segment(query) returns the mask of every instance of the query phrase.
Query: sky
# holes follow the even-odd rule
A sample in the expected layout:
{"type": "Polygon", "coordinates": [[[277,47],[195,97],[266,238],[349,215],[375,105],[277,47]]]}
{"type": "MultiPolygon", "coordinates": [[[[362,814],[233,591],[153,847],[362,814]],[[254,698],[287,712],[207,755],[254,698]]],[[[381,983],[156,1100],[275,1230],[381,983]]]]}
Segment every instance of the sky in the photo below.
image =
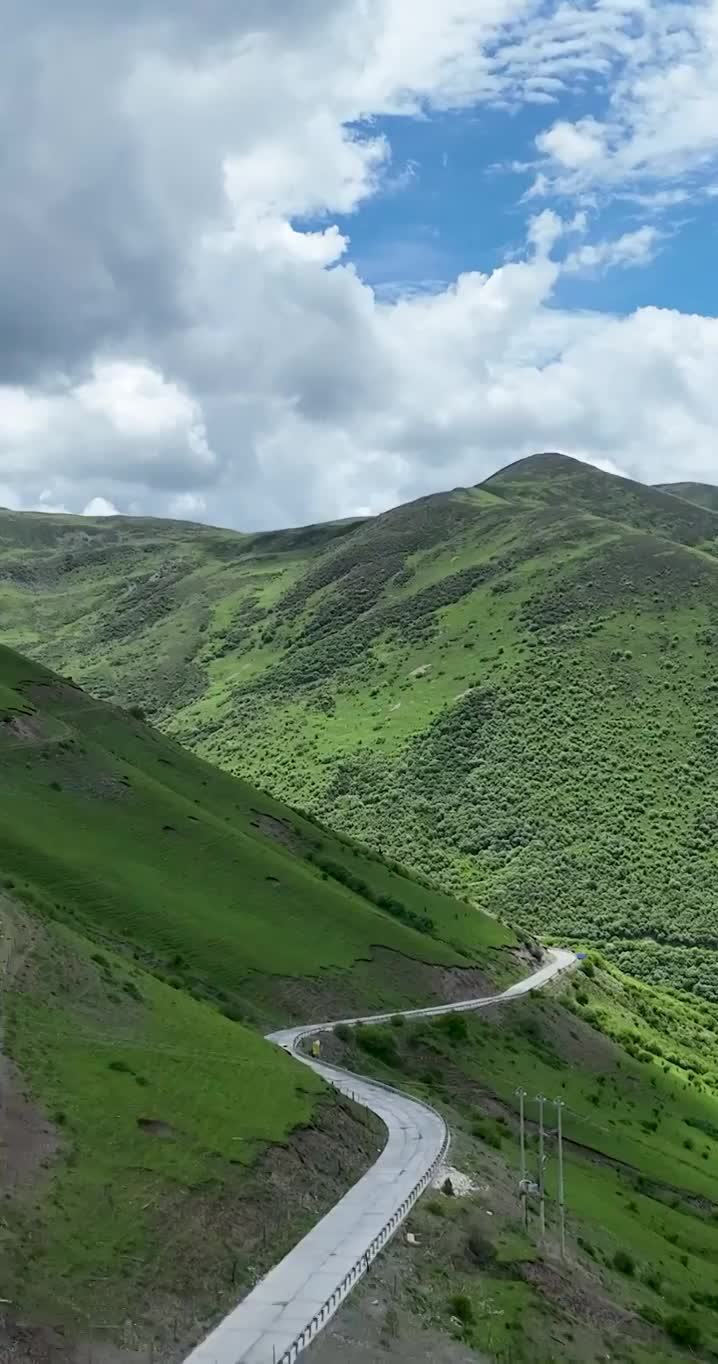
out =
{"type": "Polygon", "coordinates": [[[180,517],[250,530],[377,512],[423,494],[478,481],[535,450],[557,450],[647,482],[718,481],[718,0],[272,0],[184,1],[4,0],[0,86],[0,505],[18,509],[180,517]]]}

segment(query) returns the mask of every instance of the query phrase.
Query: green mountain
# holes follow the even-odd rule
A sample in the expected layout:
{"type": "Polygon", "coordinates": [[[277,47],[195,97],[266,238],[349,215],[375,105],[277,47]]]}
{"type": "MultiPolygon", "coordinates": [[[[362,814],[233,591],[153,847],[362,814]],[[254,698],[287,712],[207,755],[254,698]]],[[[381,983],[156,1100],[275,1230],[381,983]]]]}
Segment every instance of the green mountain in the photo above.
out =
{"type": "Polygon", "coordinates": [[[369,520],[253,536],[154,522],[93,522],[7,514],[0,519],[0,603],[7,639],[80,680],[96,695],[146,705],[155,722],[202,754],[477,904],[526,933],[600,944],[629,971],[715,996],[718,902],[715,846],[718,797],[715,720],[718,583],[718,512],[552,453],[520,461],[476,487],[428,497],[369,520]]]}
{"type": "Polygon", "coordinates": [[[696,505],[705,507],[713,511],[718,511],[718,487],[702,483],[688,482],[658,485],[656,486],[662,491],[677,496],[696,505]]]}
{"type": "Polygon", "coordinates": [[[379,1131],[363,1112],[341,1101],[249,1026],[373,1004],[392,1007],[469,993],[492,978],[519,974],[510,931],[323,830],[265,795],[192,756],[137,717],[93,699],[43,668],[0,646],[0,1194],[1,1358],[15,1361],[101,1357],[97,1325],[112,1322],[111,1339],[145,1352],[153,1341],[163,1359],[180,1357],[187,1346],[340,1195],[376,1154],[379,1131]]]}

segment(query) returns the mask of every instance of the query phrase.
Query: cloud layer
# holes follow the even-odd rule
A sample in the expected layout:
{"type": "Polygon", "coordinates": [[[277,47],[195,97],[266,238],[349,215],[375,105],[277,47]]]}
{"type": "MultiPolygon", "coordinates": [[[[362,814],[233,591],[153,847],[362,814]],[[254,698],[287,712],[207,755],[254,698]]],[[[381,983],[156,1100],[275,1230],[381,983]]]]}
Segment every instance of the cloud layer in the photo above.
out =
{"type": "Polygon", "coordinates": [[[4,128],[0,214],[0,503],[105,513],[115,510],[199,517],[249,528],[376,510],[431,489],[478,481],[504,462],[546,446],[609,462],[648,481],[692,477],[718,481],[714,447],[718,413],[718,321],[646,307],[625,318],[560,310],[554,301],[561,278],[647,264],[664,239],[654,214],[700,185],[707,194],[718,143],[718,3],[673,6],[645,0],[542,4],[532,0],[307,0],[214,0],[184,15],[155,0],[119,6],[83,0],[9,7],[0,68],[4,128]],[[534,172],[525,251],[490,274],[467,273],[445,290],[389,300],[376,295],[347,260],[348,242],[331,218],[356,211],[392,177],[391,146],[371,118],[527,103],[545,110],[545,124],[531,151],[534,172]],[[606,195],[642,196],[651,206],[652,221],[610,240],[590,238],[591,205],[606,195]],[[606,88],[602,112],[560,119],[552,103],[565,91],[606,88]]]}

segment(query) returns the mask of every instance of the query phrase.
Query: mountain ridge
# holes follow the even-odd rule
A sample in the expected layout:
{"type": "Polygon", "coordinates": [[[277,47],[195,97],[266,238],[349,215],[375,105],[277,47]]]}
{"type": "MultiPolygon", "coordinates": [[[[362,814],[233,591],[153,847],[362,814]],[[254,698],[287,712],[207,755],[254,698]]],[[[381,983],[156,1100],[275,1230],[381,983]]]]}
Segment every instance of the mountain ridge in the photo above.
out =
{"type": "Polygon", "coordinates": [[[201,754],[406,864],[530,933],[588,937],[649,975],[704,989],[718,948],[718,893],[707,841],[716,786],[711,762],[712,650],[718,631],[718,513],[550,451],[517,462],[476,487],[432,494],[363,521],[240,537],[232,532],[119,534],[98,558],[0,549],[0,604],[8,642],[76,677],[98,697],[146,705],[155,722],[201,754]],[[569,826],[582,854],[558,851],[569,826]],[[697,953],[692,973],[682,954],[691,947],[697,953]],[[681,773],[682,806],[676,802],[676,774],[681,773]],[[620,810],[606,797],[610,779],[620,810]]]}

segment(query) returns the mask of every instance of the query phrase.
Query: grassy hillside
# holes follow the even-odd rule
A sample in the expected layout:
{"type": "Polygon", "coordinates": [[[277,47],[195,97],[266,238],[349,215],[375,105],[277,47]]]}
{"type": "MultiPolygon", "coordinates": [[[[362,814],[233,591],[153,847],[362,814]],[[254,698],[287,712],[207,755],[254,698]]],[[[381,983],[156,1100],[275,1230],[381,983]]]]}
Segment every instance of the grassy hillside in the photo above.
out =
{"type": "MultiPolygon", "coordinates": [[[[714,1289],[718,1259],[718,1018],[712,1005],[679,1003],[670,994],[637,984],[598,961],[546,993],[476,1015],[345,1032],[334,1038],[334,1056],[353,1068],[373,1073],[437,1104],[452,1123],[452,1164],[474,1181],[468,1197],[437,1194],[422,1204],[412,1223],[420,1247],[397,1251],[366,1286],[376,1320],[378,1304],[386,1303],[385,1337],[399,1339],[409,1311],[496,1359],[519,1364],[544,1364],[559,1359],[581,1364],[608,1359],[634,1364],[690,1358],[714,1360],[718,1349],[718,1297],[714,1289]],[[538,1178],[538,1095],[545,1095],[547,1238],[541,1245],[537,1198],[531,1198],[528,1236],[524,1233],[517,1187],[520,1165],[517,1087],[526,1090],[528,1172],[538,1178]],[[567,1218],[566,1261],[561,1261],[557,1201],[557,1127],[555,1097],[562,1100],[567,1218]]],[[[355,1309],[351,1337],[358,1335],[355,1309]]]]}
{"type": "Polygon", "coordinates": [[[40,554],[17,548],[25,518],[5,517],[0,596],[7,636],[86,682],[96,694],[145,703],[159,724],[202,753],[520,927],[521,931],[598,943],[633,971],[714,997],[718,935],[718,881],[714,848],[718,801],[714,714],[717,689],[718,513],[667,492],[608,475],[559,454],[524,459],[476,488],[430,497],[363,522],[251,537],[151,523],[91,523],[88,548],[77,549],[78,525],[52,520],[57,540],[40,554]],[[45,578],[28,581],[28,562],[45,578]]]}
{"type": "Polygon", "coordinates": [[[186,752],[136,717],[96,701],[44,669],[0,647],[0,1198],[0,1282],[6,1310],[0,1321],[0,1357],[22,1364],[56,1358],[135,1363],[135,1356],[103,1355],[105,1338],[136,1350],[155,1343],[163,1360],[174,1360],[371,1162],[381,1141],[373,1124],[246,1026],[354,1005],[398,1005],[465,991],[494,965],[498,978],[519,971],[510,954],[513,935],[499,924],[417,883],[186,752]]]}
{"type": "Polygon", "coordinates": [[[690,482],[656,485],[664,492],[672,494],[696,505],[701,506],[713,511],[718,511],[718,487],[706,484],[690,482]]]}

